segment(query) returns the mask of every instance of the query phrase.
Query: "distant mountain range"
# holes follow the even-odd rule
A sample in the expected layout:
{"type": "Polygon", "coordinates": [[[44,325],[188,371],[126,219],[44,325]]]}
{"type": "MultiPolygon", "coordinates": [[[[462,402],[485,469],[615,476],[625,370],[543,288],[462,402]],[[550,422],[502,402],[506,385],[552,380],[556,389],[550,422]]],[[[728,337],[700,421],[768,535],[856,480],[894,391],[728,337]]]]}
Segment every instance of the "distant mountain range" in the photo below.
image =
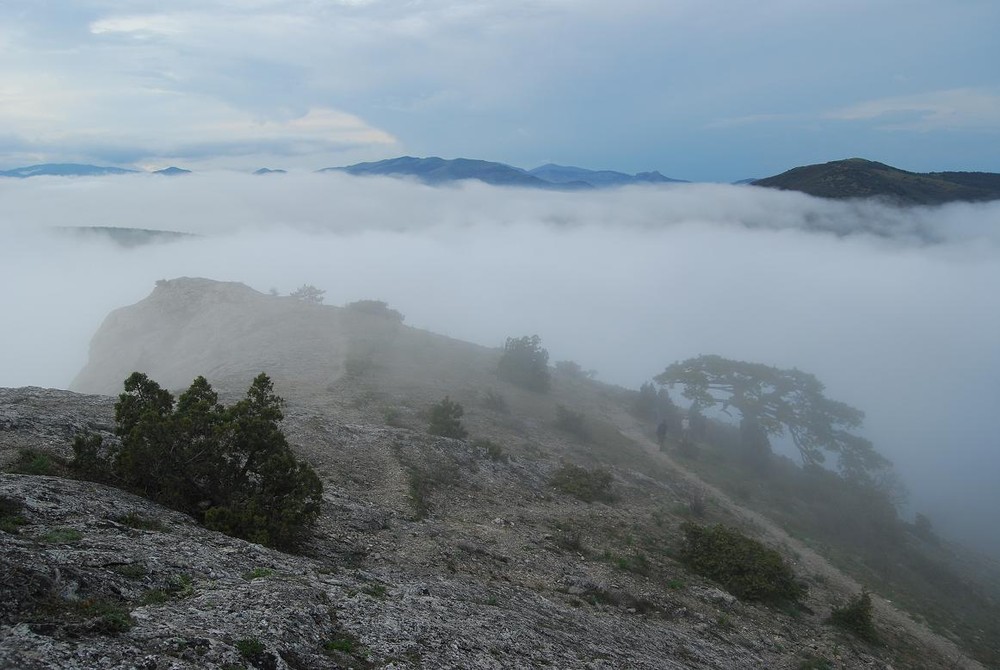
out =
{"type": "Polygon", "coordinates": [[[658,172],[646,172],[633,175],[611,171],[598,171],[575,167],[550,164],[527,170],[496,162],[460,158],[448,160],[436,157],[420,158],[406,156],[398,158],[356,164],[344,167],[324,168],[320,172],[339,171],[354,175],[403,176],[413,177],[429,184],[438,184],[454,181],[472,179],[495,185],[567,190],[589,189],[634,184],[663,183],[681,183],[681,180],[667,178],[658,172]]]}
{"type": "MultiPolygon", "coordinates": [[[[141,171],[115,167],[68,163],[47,163],[5,170],[0,170],[0,177],[19,178],[27,178],[39,176],[100,176],[130,174],[139,174],[141,171]]],[[[155,171],[152,173],[167,176],[176,176],[192,173],[188,170],[172,166],[155,171]]]]}
{"type": "Polygon", "coordinates": [[[778,175],[750,182],[755,186],[798,191],[819,197],[840,199],[877,197],[905,204],[933,205],[956,201],[983,201],[1000,199],[1000,174],[979,172],[945,172],[917,173],[905,171],[881,163],[858,158],[852,158],[820,164],[798,167],[778,175]]]}
{"type": "Polygon", "coordinates": [[[42,164],[16,168],[0,172],[0,177],[25,178],[39,176],[98,176],[136,173],[137,171],[128,169],[69,163],[61,163],[57,164],[42,164]]]}
{"type": "Polygon", "coordinates": [[[448,160],[436,157],[420,158],[406,156],[382,161],[360,163],[348,166],[326,168],[318,171],[323,172],[339,171],[358,176],[411,176],[429,184],[438,184],[460,180],[475,179],[489,184],[507,186],[521,186],[542,188],[551,187],[551,183],[530,174],[524,170],[500,163],[463,158],[448,160]]]}
{"type": "Polygon", "coordinates": [[[661,183],[689,183],[683,180],[668,178],[656,171],[650,172],[641,172],[633,175],[609,170],[591,170],[577,167],[556,165],[551,163],[527,171],[527,173],[551,183],[560,184],[584,183],[593,187],[606,187],[636,184],[661,183]]]}
{"type": "MultiPolygon", "coordinates": [[[[933,205],[956,201],[984,201],[1000,199],[1000,174],[980,172],[910,172],[859,157],[820,164],[798,167],[768,178],[742,180],[735,183],[785,190],[798,191],[819,197],[840,199],[877,197],[903,204],[933,205]]],[[[587,190],[641,184],[677,184],[688,182],[667,177],[656,171],[631,174],[607,170],[592,170],[578,167],[547,164],[528,170],[497,162],[462,158],[446,159],[435,157],[421,158],[406,156],[386,160],[322,169],[318,172],[341,172],[358,176],[385,176],[410,177],[431,185],[474,179],[493,185],[559,190],[587,190]]],[[[68,163],[49,163],[0,171],[0,177],[25,178],[40,176],[101,176],[141,173],[135,169],[68,163]]],[[[152,173],[169,176],[192,174],[190,170],[170,166],[152,173]]],[[[280,169],[259,168],[254,175],[285,173],[280,169]]]]}

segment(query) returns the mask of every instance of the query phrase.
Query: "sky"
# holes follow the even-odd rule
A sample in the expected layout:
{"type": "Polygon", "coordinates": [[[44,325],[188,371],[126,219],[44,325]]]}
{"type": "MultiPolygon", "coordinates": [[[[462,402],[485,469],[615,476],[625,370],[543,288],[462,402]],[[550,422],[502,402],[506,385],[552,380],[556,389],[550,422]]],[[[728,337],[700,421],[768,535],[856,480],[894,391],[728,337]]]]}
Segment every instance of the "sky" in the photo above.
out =
{"type": "Polygon", "coordinates": [[[1000,39],[1000,4],[993,0],[763,0],[754,3],[725,0],[237,0],[3,0],[0,14],[0,169],[46,162],[79,162],[151,169],[174,165],[197,170],[252,170],[263,166],[305,171],[403,155],[480,158],[530,168],[547,162],[630,172],[654,170],[678,179],[724,182],[776,174],[794,166],[858,156],[916,171],[971,170],[1000,172],[1000,39]]]}
{"type": "Polygon", "coordinates": [[[674,362],[706,353],[814,373],[827,386],[827,395],[866,411],[864,434],[892,461],[911,493],[909,512],[927,513],[939,529],[1000,555],[997,417],[1000,371],[1000,202],[900,208],[879,203],[830,201],[792,192],[719,184],[656,185],[587,192],[559,192],[492,187],[478,182],[436,188],[405,180],[303,172],[261,177],[218,170],[169,180],[155,175],[0,180],[0,300],[0,386],[67,387],[86,362],[90,339],[111,310],[142,300],[159,280],[187,276],[242,282],[260,291],[287,293],[306,283],[326,290],[326,304],[341,305],[360,299],[383,300],[406,316],[406,324],[492,347],[501,347],[506,337],[539,334],[553,361],[573,360],[603,381],[635,389],[674,362]],[[183,241],[124,249],[101,238],[83,238],[58,231],[61,226],[129,226],[196,233],[183,241]]]}

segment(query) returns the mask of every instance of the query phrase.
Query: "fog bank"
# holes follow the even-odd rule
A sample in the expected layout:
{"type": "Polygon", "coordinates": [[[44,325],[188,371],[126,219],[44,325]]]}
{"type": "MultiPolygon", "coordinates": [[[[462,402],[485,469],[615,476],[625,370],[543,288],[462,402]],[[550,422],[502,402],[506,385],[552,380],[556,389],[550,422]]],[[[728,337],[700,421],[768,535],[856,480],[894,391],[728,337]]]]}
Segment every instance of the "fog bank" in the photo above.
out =
{"type": "Polygon", "coordinates": [[[144,298],[159,278],[201,276],[287,292],[306,282],[326,289],[328,305],[374,297],[405,313],[407,324],[496,347],[509,335],[539,334],[554,360],[572,359],[610,382],[636,387],[676,360],[707,353],[811,371],[827,384],[828,395],[866,410],[866,434],[892,459],[912,490],[913,506],[955,534],[1000,551],[1000,536],[991,519],[1000,502],[995,483],[998,461],[993,420],[1000,377],[1000,203],[921,208],[823,201],[800,194],[722,185],[688,185],[571,193],[499,189],[476,183],[437,189],[394,179],[358,179],[336,174],[293,174],[262,177],[220,173],[167,179],[145,175],[97,179],[0,180],[0,279],[7,288],[0,300],[0,386],[66,386],[85,361],[89,339],[109,311],[144,298]],[[184,231],[199,237],[125,250],[99,237],[75,237],[53,229],[64,226],[114,226],[184,231]]]}

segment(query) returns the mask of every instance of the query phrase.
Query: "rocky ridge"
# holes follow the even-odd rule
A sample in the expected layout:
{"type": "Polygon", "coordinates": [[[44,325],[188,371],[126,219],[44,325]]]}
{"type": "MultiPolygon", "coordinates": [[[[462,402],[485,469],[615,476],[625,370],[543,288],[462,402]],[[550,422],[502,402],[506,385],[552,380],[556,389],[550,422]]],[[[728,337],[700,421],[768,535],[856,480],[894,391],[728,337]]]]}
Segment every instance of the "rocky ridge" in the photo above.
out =
{"type": "MultiPolygon", "coordinates": [[[[453,668],[805,668],[928,668],[982,668],[949,642],[876,597],[876,618],[886,645],[871,647],[826,624],[831,610],[861,589],[811,549],[702,481],[650,441],[645,427],[623,410],[622,391],[573,376],[555,378],[553,393],[542,397],[496,380],[496,351],[462,343],[370,315],[264,295],[241,285],[186,278],[161,283],[147,300],[111,314],[93,341],[91,361],[76,381],[79,389],[114,395],[130,370],[140,368],[172,389],[184,388],[196,374],[206,374],[225,397],[240,393],[259,370],[266,369],[287,401],[284,429],[294,449],[317,469],[325,486],[323,511],[313,541],[296,557],[204,530],[186,517],[129,494],[96,484],[44,476],[0,475],[0,495],[7,521],[0,531],[0,668],[322,668],[326,667],[453,668]],[[675,559],[681,520],[732,525],[780,550],[810,590],[800,608],[777,609],[741,601],[687,570],[675,559]],[[548,481],[563,461],[606,467],[613,474],[613,501],[588,504],[552,488],[548,481]],[[472,440],[462,441],[426,435],[425,410],[447,392],[463,403],[472,440]],[[582,440],[552,425],[557,408],[564,403],[586,413],[592,437],[582,440]],[[498,454],[475,440],[484,437],[501,446],[498,454]]],[[[13,462],[22,448],[65,459],[77,430],[111,431],[113,398],[31,388],[0,390],[0,464],[13,462]]]]}

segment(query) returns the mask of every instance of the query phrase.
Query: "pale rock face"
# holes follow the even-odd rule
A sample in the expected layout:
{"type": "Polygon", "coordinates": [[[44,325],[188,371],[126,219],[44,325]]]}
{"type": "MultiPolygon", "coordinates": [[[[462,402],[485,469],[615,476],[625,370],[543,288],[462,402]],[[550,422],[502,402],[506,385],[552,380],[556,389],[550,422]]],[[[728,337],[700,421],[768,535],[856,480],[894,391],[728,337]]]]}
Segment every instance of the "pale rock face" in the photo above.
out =
{"type": "Polygon", "coordinates": [[[92,340],[89,361],[70,386],[72,390],[90,393],[119,394],[123,380],[133,371],[142,371],[168,389],[186,388],[197,375],[204,375],[213,381],[250,379],[262,370],[281,370],[272,377],[319,383],[336,377],[347,355],[347,342],[351,321],[340,308],[306,304],[292,298],[263,295],[242,284],[187,278],[161,281],[148,298],[110,313],[92,340]],[[323,356],[309,355],[321,351],[323,356]]]}

